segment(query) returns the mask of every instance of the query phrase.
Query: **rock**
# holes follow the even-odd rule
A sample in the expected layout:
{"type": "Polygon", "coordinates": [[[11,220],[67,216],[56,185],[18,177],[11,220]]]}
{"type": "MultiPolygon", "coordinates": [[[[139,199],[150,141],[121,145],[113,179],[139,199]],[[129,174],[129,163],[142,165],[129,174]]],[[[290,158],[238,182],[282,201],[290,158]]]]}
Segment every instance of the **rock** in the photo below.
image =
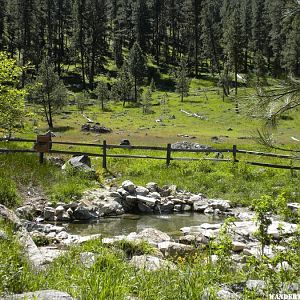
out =
{"type": "Polygon", "coordinates": [[[230,206],[230,201],[226,200],[216,199],[210,199],[209,202],[209,207],[212,207],[214,209],[218,209],[222,211],[228,211],[229,208],[230,210],[231,204],[230,206]]]}
{"type": "Polygon", "coordinates": [[[174,264],[168,261],[166,261],[157,257],[148,255],[142,255],[140,256],[133,256],[130,262],[135,268],[140,269],[144,269],[148,271],[156,271],[165,268],[171,269],[175,269],[176,268],[174,264]]]}
{"type": "Polygon", "coordinates": [[[123,146],[127,146],[131,145],[129,140],[127,139],[123,139],[122,141],[121,139],[120,145],[123,146]]]}
{"type": "Polygon", "coordinates": [[[47,246],[45,247],[40,247],[39,249],[43,256],[44,256],[45,260],[46,263],[48,264],[52,262],[57,258],[62,255],[66,253],[66,251],[64,250],[58,249],[57,247],[53,246],[47,246]]]}
{"type": "Polygon", "coordinates": [[[160,242],[157,246],[159,250],[163,253],[164,256],[173,256],[177,255],[184,256],[194,251],[194,247],[191,246],[169,241],[165,241],[164,242],[160,242]]]}
{"type": "Polygon", "coordinates": [[[130,196],[129,192],[122,188],[119,188],[117,191],[121,196],[126,198],[129,194],[130,196]]]}
{"type": "Polygon", "coordinates": [[[191,211],[192,210],[192,206],[188,204],[183,204],[182,206],[182,210],[185,211],[191,211]]]}
{"type": "Polygon", "coordinates": [[[12,225],[13,225],[14,229],[17,230],[20,228],[22,228],[22,224],[20,220],[15,213],[11,210],[10,210],[4,206],[5,205],[0,204],[0,218],[3,219],[8,222],[12,225]]]}
{"type": "Polygon", "coordinates": [[[202,200],[197,200],[199,201],[195,201],[191,204],[193,205],[193,210],[197,212],[204,212],[208,207],[208,203],[202,200]]]}
{"type": "Polygon", "coordinates": [[[138,186],[135,191],[136,191],[136,194],[140,196],[147,196],[149,194],[149,190],[147,188],[140,186],[138,186]]]}
{"type": "Polygon", "coordinates": [[[181,212],[182,210],[182,205],[181,204],[178,204],[174,205],[174,211],[177,212],[181,212]]]}
{"type": "Polygon", "coordinates": [[[97,214],[96,216],[95,214],[90,212],[89,209],[83,206],[78,206],[80,207],[76,208],[73,214],[74,219],[81,220],[88,220],[93,218],[97,218],[97,214]]]}
{"type": "Polygon", "coordinates": [[[62,220],[63,218],[63,214],[64,216],[65,211],[64,207],[61,205],[59,205],[59,206],[55,208],[55,214],[57,218],[57,220],[62,220]]]}
{"type": "Polygon", "coordinates": [[[94,173],[95,172],[91,167],[91,162],[90,158],[86,155],[81,155],[83,156],[77,156],[73,157],[70,159],[62,166],[62,170],[67,170],[68,168],[72,168],[86,172],[90,173],[94,173]]]}
{"type": "Polygon", "coordinates": [[[127,192],[132,193],[135,191],[135,187],[134,183],[129,180],[127,180],[122,183],[122,188],[127,191],[127,192]]]}
{"type": "Polygon", "coordinates": [[[224,289],[222,289],[218,291],[216,295],[217,296],[219,300],[234,300],[241,299],[238,295],[234,293],[224,289]]]}
{"type": "Polygon", "coordinates": [[[136,237],[137,239],[141,239],[146,241],[150,243],[151,244],[158,244],[158,243],[171,240],[170,236],[165,233],[153,228],[146,228],[137,234],[136,237]]]}
{"type": "Polygon", "coordinates": [[[214,214],[214,209],[212,207],[208,207],[204,210],[204,214],[214,214]]]}
{"type": "Polygon", "coordinates": [[[47,221],[53,221],[55,220],[55,216],[56,212],[54,208],[50,207],[45,207],[44,210],[44,219],[47,221]]]}
{"type": "Polygon", "coordinates": [[[266,284],[265,281],[261,280],[248,280],[246,283],[246,287],[251,291],[255,291],[260,294],[263,294],[263,290],[266,288],[266,284]]]}
{"type": "Polygon", "coordinates": [[[94,265],[96,261],[96,257],[94,253],[90,252],[82,252],[84,253],[80,253],[80,258],[82,263],[86,268],[90,268],[94,265]]]}
{"type": "Polygon", "coordinates": [[[151,192],[157,192],[158,190],[158,184],[154,182],[150,182],[146,184],[146,188],[151,192]]]}
{"type": "Polygon", "coordinates": [[[243,251],[246,247],[247,249],[247,245],[244,243],[239,242],[235,241],[233,241],[232,244],[232,249],[234,252],[238,252],[243,251]]]}
{"type": "Polygon", "coordinates": [[[167,201],[169,202],[164,203],[160,205],[159,204],[159,209],[161,213],[169,213],[173,211],[174,207],[174,203],[171,201],[167,201]]]}
{"type": "Polygon", "coordinates": [[[200,195],[194,195],[188,199],[188,203],[193,204],[195,202],[204,201],[203,197],[200,195]]]}
{"type": "Polygon", "coordinates": [[[156,192],[151,192],[148,196],[152,198],[159,199],[157,200],[161,199],[161,197],[160,193],[156,192]]]}
{"type": "Polygon", "coordinates": [[[148,204],[141,202],[138,203],[138,208],[140,212],[145,213],[153,213],[153,208],[151,208],[148,204]]]}
{"type": "Polygon", "coordinates": [[[62,231],[56,235],[56,238],[60,240],[68,239],[68,233],[66,231],[62,231]]]}
{"type": "Polygon", "coordinates": [[[157,200],[154,198],[146,197],[138,195],[136,198],[137,198],[138,203],[140,203],[140,202],[144,204],[145,204],[150,207],[154,207],[157,203],[157,200]]]}
{"type": "Polygon", "coordinates": [[[7,234],[3,231],[1,229],[0,231],[0,241],[3,240],[7,240],[8,238],[7,234]]]}
{"type": "Polygon", "coordinates": [[[26,205],[21,207],[20,207],[16,209],[16,214],[19,218],[27,220],[33,220],[33,219],[35,215],[35,208],[30,205],[26,205]]]}
{"type": "Polygon", "coordinates": [[[290,210],[294,213],[300,212],[300,203],[288,203],[287,206],[290,210]]]}
{"type": "Polygon", "coordinates": [[[287,272],[288,270],[292,269],[292,268],[288,262],[286,261],[281,262],[283,263],[278,263],[276,266],[275,270],[278,272],[283,271],[283,272],[287,272]]]}
{"type": "Polygon", "coordinates": [[[213,230],[220,229],[222,225],[220,224],[216,224],[204,223],[200,225],[200,227],[206,230],[213,230]]]}
{"type": "Polygon", "coordinates": [[[40,290],[42,291],[30,292],[22,294],[16,294],[4,297],[3,299],[6,300],[24,300],[22,299],[31,300],[36,300],[34,299],[43,300],[54,300],[52,299],[59,300],[73,300],[73,298],[68,294],[67,293],[55,290],[40,290]]]}

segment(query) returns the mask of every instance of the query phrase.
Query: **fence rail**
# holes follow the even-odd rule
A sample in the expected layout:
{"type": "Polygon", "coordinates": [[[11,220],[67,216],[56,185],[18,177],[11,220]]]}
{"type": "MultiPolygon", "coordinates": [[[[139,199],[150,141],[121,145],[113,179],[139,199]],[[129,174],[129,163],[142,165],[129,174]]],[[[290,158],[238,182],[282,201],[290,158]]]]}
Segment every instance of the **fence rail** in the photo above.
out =
{"type": "MultiPolygon", "coordinates": [[[[199,161],[203,160],[217,162],[230,162],[237,163],[241,161],[236,158],[238,154],[277,158],[290,160],[290,165],[275,164],[262,162],[246,161],[242,162],[250,165],[282,169],[288,169],[292,171],[296,170],[300,170],[300,166],[293,166],[293,160],[299,160],[299,158],[292,155],[269,153],[245,150],[238,149],[236,145],[233,145],[231,149],[214,149],[210,148],[204,149],[173,149],[170,143],[166,147],[156,146],[121,145],[108,144],[104,140],[102,144],[55,141],[53,142],[50,137],[50,142],[46,143],[50,148],[46,151],[40,151],[32,149],[14,149],[0,148],[0,153],[39,153],[40,161],[43,164],[44,157],[44,153],[53,154],[80,155],[86,155],[94,157],[102,157],[102,164],[103,168],[107,168],[107,158],[147,159],[165,160],[168,167],[172,161],[199,161]],[[159,156],[135,154],[108,154],[109,149],[140,150],[146,150],[166,152],[166,156],[159,156]],[[200,158],[186,157],[172,157],[172,153],[207,153],[205,154],[213,153],[223,155],[223,153],[232,153],[232,159],[223,158],[223,157],[210,158],[204,157],[200,158]],[[78,151],[51,149],[52,145],[57,145],[95,147],[102,150],[101,153],[78,151]]],[[[32,143],[37,144],[37,140],[31,139],[20,139],[22,138],[8,139],[0,138],[0,142],[15,142],[32,143]]]]}

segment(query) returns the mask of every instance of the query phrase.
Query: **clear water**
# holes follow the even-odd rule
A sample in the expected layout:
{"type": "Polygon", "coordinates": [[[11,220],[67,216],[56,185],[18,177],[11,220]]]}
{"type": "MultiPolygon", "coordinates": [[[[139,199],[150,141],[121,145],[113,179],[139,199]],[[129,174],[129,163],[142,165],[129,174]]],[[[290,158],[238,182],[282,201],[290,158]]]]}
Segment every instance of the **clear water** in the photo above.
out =
{"type": "Polygon", "coordinates": [[[118,217],[106,218],[102,218],[98,220],[87,223],[76,223],[68,224],[68,232],[70,233],[84,236],[94,234],[101,234],[106,237],[109,237],[117,235],[127,235],[132,232],[137,232],[150,227],[163,231],[173,237],[180,236],[180,228],[199,225],[203,223],[219,223],[223,221],[223,218],[213,216],[209,216],[197,213],[187,213],[148,215],[137,215],[129,214],[118,217]]]}

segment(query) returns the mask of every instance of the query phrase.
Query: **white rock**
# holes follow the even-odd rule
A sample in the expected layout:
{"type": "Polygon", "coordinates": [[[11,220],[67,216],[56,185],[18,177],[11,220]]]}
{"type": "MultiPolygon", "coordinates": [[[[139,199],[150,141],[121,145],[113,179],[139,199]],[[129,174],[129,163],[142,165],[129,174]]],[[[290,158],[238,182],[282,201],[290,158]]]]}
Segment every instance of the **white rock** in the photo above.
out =
{"type": "Polygon", "coordinates": [[[131,193],[135,191],[135,187],[136,187],[133,182],[129,181],[131,180],[127,180],[122,183],[122,188],[131,193]]]}

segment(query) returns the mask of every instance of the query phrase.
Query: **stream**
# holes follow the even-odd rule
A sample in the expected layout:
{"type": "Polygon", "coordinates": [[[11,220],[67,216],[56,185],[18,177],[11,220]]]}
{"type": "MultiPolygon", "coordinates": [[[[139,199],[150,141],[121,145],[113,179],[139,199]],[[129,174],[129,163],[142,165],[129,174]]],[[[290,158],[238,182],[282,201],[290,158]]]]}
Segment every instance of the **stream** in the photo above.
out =
{"type": "Polygon", "coordinates": [[[183,213],[165,214],[149,214],[141,215],[127,214],[117,217],[107,217],[98,219],[98,220],[87,223],[74,222],[67,225],[67,230],[69,233],[83,236],[95,234],[101,234],[105,237],[110,237],[118,235],[127,235],[132,232],[138,232],[149,227],[157,229],[166,233],[175,238],[181,235],[180,232],[180,228],[199,225],[203,223],[221,223],[224,219],[223,217],[215,216],[210,216],[198,213],[188,212],[183,213]]]}

